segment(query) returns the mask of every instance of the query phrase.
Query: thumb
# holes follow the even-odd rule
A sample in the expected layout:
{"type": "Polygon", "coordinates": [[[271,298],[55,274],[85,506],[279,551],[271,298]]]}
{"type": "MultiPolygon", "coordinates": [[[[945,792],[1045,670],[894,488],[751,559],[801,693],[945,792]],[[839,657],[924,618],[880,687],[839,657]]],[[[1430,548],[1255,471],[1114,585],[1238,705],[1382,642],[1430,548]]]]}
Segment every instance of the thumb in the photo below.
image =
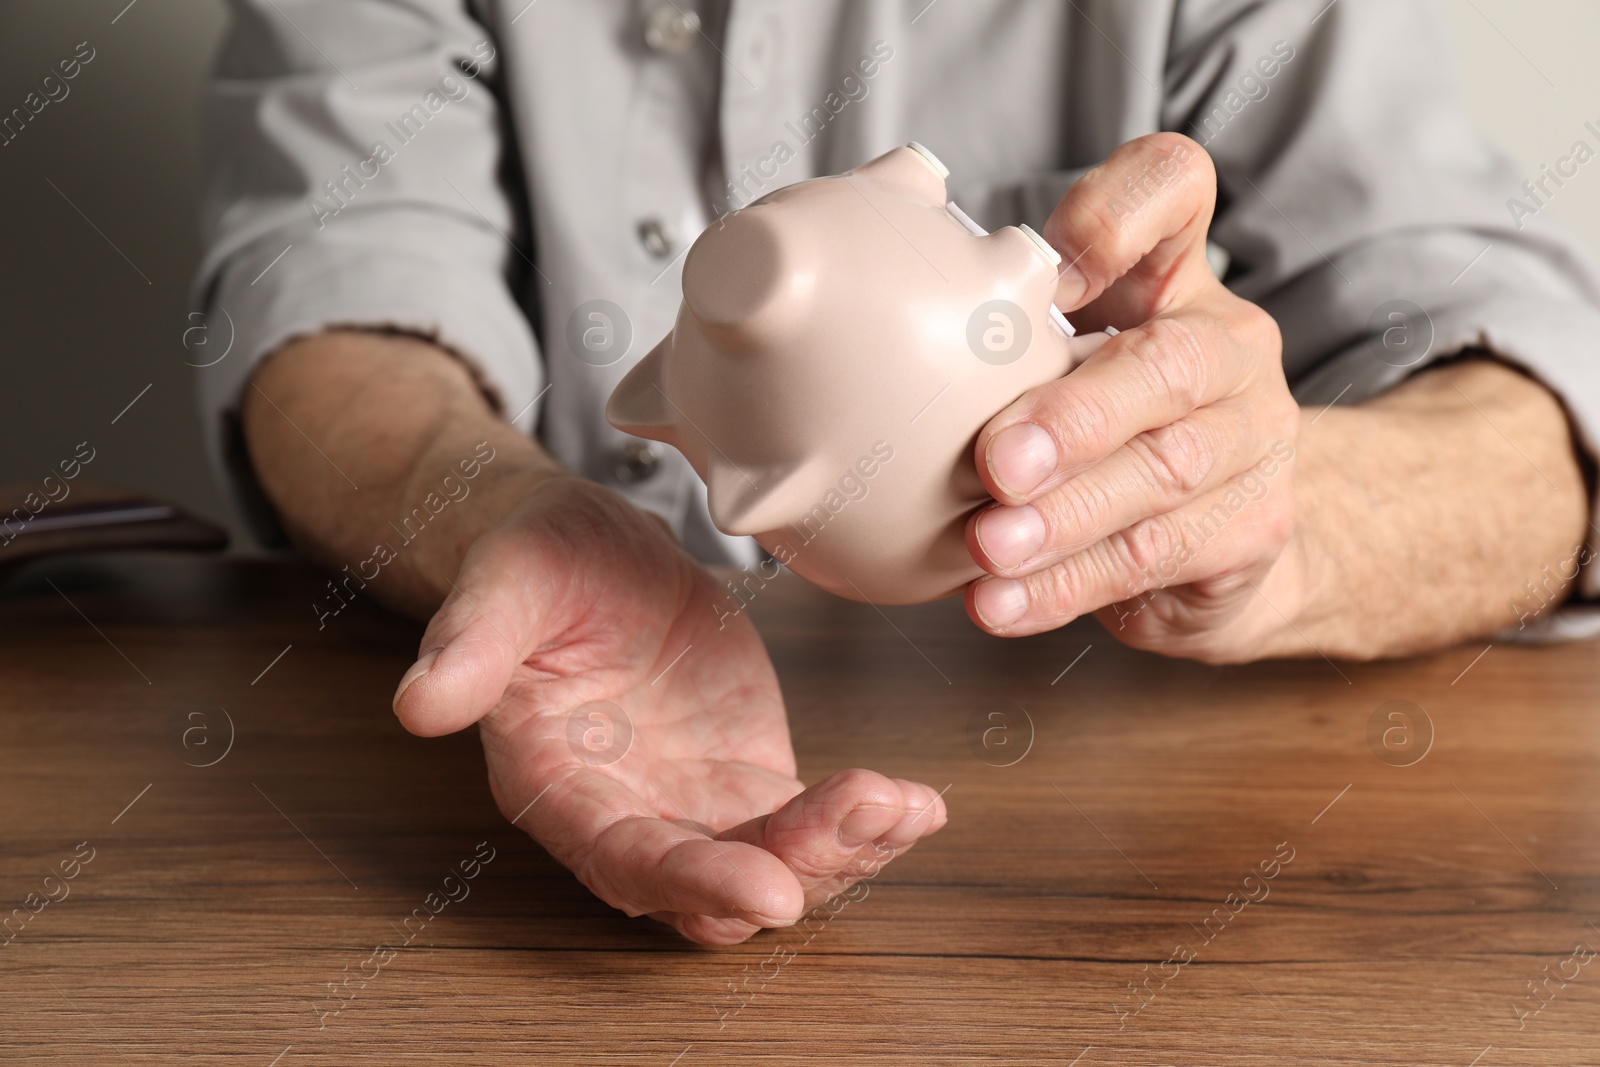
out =
{"type": "MultiPolygon", "coordinates": [[[[405,728],[421,736],[435,736],[467,728],[499,705],[515,672],[527,659],[559,638],[571,639],[584,626],[593,635],[597,617],[648,626],[677,588],[683,570],[693,566],[660,524],[616,495],[576,476],[558,475],[539,482],[501,527],[476,541],[466,555],[450,593],[430,623],[420,645],[423,654],[402,679],[392,705],[405,728]]],[[[615,639],[615,624],[607,632],[615,639]]]]}
{"type": "Polygon", "coordinates": [[[1043,236],[1063,255],[1055,302],[1068,315],[1095,301],[1114,286],[1123,291],[1118,301],[1131,301],[1119,317],[1142,323],[1167,305],[1180,285],[1191,288],[1215,281],[1205,258],[1206,235],[1216,206],[1216,171],[1210,156],[1200,145],[1179,133],[1164,132],[1138,137],[1113,151],[1103,164],[1090,170],[1069,189],[1046,222],[1043,236]],[[1132,273],[1132,287],[1117,283],[1132,273]]]}
{"type": "Polygon", "coordinates": [[[420,646],[424,651],[402,678],[392,703],[395,713],[407,730],[421,736],[438,736],[470,727],[501,702],[514,671],[540,643],[534,621],[546,615],[539,604],[526,603],[526,589],[501,570],[481,565],[463,568],[458,582],[451,582],[452,592],[430,622],[420,646]]]}

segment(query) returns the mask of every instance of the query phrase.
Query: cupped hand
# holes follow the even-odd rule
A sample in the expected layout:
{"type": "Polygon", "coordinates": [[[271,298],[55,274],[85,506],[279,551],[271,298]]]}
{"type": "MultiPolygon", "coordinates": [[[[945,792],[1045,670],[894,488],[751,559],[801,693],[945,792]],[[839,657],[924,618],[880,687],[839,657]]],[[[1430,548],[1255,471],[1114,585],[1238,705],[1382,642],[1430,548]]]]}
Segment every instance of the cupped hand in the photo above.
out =
{"type": "Polygon", "coordinates": [[[1279,330],[1269,314],[1223,287],[1208,264],[1205,247],[1216,198],[1216,174],[1203,148],[1179,134],[1156,134],[1127,143],[1073,186],[1052,214],[1044,235],[1063,256],[1056,302],[1078,328],[1121,330],[1071,374],[1028,392],[992,419],[976,440],[977,468],[998,504],[978,512],[968,525],[968,549],[990,575],[969,584],[966,601],[973,620],[994,634],[1023,635],[1050,629],[1095,611],[1111,632],[1131,645],[1213,661],[1245,660],[1291,647],[1283,640],[1302,596],[1304,560],[1295,543],[1293,464],[1300,412],[1285,383],[1279,330]]]}
{"type": "Polygon", "coordinates": [[[863,770],[842,771],[807,789],[798,779],[781,695],[767,652],[746,616],[734,613],[719,584],[680,549],[663,523],[594,484],[559,476],[535,485],[499,526],[473,544],[395,697],[395,712],[411,732],[431,737],[480,722],[492,790],[501,811],[534,838],[602,900],[630,915],[651,914],[695,941],[729,945],[763,928],[789,925],[945,823],[945,807],[933,788],[863,770]]]}

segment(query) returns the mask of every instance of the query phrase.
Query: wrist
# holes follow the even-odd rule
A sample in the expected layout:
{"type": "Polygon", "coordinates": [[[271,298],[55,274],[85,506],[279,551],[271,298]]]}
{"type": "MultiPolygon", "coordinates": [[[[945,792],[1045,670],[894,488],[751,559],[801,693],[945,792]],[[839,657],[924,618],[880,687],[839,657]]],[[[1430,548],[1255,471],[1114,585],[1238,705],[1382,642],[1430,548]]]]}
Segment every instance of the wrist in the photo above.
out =
{"type": "Polygon", "coordinates": [[[386,533],[395,549],[409,603],[419,614],[431,613],[445,599],[472,543],[501,524],[536,488],[555,478],[573,477],[509,425],[484,419],[469,425],[478,432],[462,432],[459,425],[444,439],[434,442],[390,499],[386,533]]]}
{"type": "Polygon", "coordinates": [[[1385,395],[1359,407],[1315,409],[1303,416],[1296,475],[1296,548],[1304,583],[1294,625],[1304,636],[1297,655],[1311,654],[1308,645],[1332,659],[1364,660],[1426,651],[1467,639],[1491,635],[1519,621],[1511,604],[1528,579],[1581,543],[1587,522],[1586,498],[1560,405],[1540,385],[1496,363],[1466,358],[1417,375],[1385,395]]]}
{"type": "Polygon", "coordinates": [[[1278,610],[1270,613],[1281,625],[1269,641],[1267,655],[1363,660],[1382,655],[1381,638],[1364,617],[1371,591],[1360,588],[1363,578],[1350,570],[1351,554],[1367,551],[1359,534],[1363,522],[1368,536],[1380,518],[1368,491],[1350,476],[1353,451],[1366,436],[1379,432],[1370,412],[1359,408],[1303,409],[1297,443],[1294,483],[1295,528],[1291,539],[1261,588],[1278,610]]]}

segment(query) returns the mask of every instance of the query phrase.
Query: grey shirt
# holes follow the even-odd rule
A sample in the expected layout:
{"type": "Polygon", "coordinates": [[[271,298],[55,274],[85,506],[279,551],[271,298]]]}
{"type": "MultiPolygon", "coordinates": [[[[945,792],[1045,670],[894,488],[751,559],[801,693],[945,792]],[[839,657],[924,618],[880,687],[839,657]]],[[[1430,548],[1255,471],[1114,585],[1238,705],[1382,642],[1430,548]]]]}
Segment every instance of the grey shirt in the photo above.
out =
{"type": "MultiPolygon", "coordinates": [[[[1043,222],[1074,179],[1129,138],[1172,129],[1201,141],[1216,161],[1221,196],[1210,239],[1228,254],[1227,285],[1278,319],[1289,380],[1302,403],[1354,402],[1380,393],[1430,361],[1475,346],[1534,374],[1563,399],[1588,458],[1600,439],[1600,285],[1577,243],[1542,217],[1551,179],[1522,174],[1474,128],[1466,113],[1442,10],[1431,0],[559,0],[232,0],[235,17],[204,107],[207,251],[197,290],[214,320],[231,320],[238,340],[227,358],[200,373],[208,445],[239,501],[268,539],[276,527],[243,453],[237,413],[254,364],[289,339],[337,325],[389,328],[431,336],[466,360],[503,414],[569,466],[667,518],[702,560],[751,563],[755,548],[710,526],[699,479],[671,450],[646,458],[602,418],[605,399],[625,371],[672,327],[683,251],[716,215],[790,182],[846,169],[913,138],[950,166],[950,196],[984,227],[1043,222]]],[[[1524,630],[1575,634],[1595,620],[1577,605],[1524,630]]],[[[1600,598],[1600,568],[1583,567],[1579,595],[1600,598]]],[[[1600,149],[1600,126],[1572,135],[1600,149]]]]}

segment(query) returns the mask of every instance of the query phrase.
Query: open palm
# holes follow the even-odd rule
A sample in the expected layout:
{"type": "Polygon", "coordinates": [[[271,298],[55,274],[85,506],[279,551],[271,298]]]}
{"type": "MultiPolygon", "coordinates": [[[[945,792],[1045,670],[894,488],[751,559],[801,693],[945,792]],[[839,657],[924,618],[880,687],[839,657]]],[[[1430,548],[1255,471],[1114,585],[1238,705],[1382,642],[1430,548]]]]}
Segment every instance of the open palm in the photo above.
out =
{"type": "Polygon", "coordinates": [[[862,770],[841,771],[806,790],[797,777],[782,698],[766,651],[748,619],[716,609],[722,589],[679,548],[661,522],[589,482],[558,477],[533,489],[503,524],[472,546],[449,597],[426,629],[422,656],[400,685],[395,710],[409,730],[431,737],[480,722],[492,788],[500,808],[605,901],[631,915],[651,914],[696,941],[733,944],[766,927],[787,925],[945,823],[944,804],[932,788],[862,770]]]}

